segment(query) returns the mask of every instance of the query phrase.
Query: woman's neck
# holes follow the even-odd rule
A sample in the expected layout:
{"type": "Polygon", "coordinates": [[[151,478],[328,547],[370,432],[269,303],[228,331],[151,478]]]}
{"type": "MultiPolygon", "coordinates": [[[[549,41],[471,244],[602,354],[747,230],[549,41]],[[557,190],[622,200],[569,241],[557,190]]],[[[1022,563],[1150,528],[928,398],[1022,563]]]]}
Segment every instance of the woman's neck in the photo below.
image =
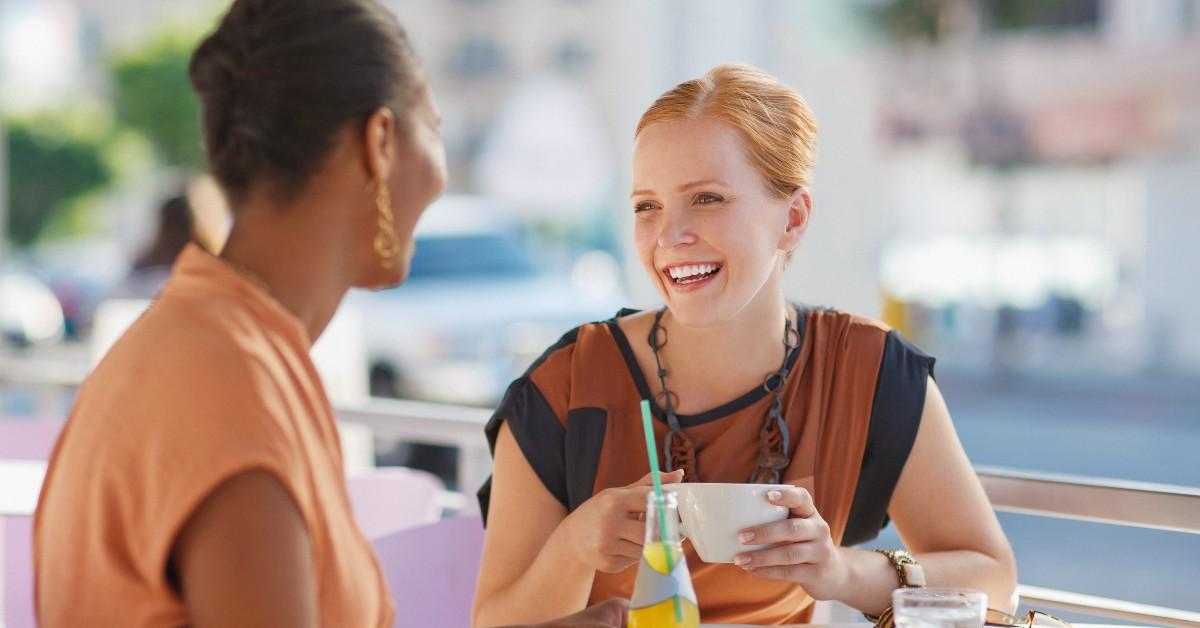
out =
{"type": "Polygon", "coordinates": [[[346,256],[335,244],[345,240],[330,232],[330,227],[304,218],[308,214],[300,208],[285,208],[257,207],[240,210],[227,244],[219,255],[240,271],[252,275],[272,297],[299,320],[307,332],[310,342],[315,343],[334,315],[352,282],[346,256]]]}
{"type": "Polygon", "coordinates": [[[686,388],[695,390],[702,385],[716,397],[725,401],[759,383],[766,375],[779,369],[785,356],[784,335],[785,316],[795,326],[794,313],[779,290],[773,290],[754,301],[732,318],[715,325],[696,327],[684,325],[667,312],[661,323],[668,333],[669,343],[663,350],[664,365],[669,371],[667,386],[677,393],[686,388]]]}

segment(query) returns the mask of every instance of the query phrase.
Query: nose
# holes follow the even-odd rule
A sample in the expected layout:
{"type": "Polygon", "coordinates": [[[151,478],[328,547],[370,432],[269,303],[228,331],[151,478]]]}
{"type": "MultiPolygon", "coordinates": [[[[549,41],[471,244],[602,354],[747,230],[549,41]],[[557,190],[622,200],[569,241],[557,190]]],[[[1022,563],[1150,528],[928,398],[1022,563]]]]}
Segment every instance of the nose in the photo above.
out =
{"type": "Polygon", "coordinates": [[[672,211],[666,208],[663,213],[663,219],[660,224],[657,243],[659,247],[667,249],[696,243],[696,238],[689,218],[686,211],[672,211]]]}

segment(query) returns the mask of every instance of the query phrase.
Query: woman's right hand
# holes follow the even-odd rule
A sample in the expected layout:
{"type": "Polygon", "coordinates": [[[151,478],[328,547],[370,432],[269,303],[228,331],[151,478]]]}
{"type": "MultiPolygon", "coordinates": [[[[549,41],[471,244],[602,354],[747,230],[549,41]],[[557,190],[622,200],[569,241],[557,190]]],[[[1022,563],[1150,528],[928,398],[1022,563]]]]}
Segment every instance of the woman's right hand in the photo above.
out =
{"type": "MultiPolygon", "coordinates": [[[[652,479],[649,473],[635,483],[624,487],[605,489],[587,500],[561,523],[567,545],[578,562],[593,569],[607,573],[619,572],[640,560],[645,531],[644,515],[648,493],[652,490],[652,479]]],[[[683,478],[683,469],[661,474],[660,479],[663,484],[680,482],[683,478]]]]}

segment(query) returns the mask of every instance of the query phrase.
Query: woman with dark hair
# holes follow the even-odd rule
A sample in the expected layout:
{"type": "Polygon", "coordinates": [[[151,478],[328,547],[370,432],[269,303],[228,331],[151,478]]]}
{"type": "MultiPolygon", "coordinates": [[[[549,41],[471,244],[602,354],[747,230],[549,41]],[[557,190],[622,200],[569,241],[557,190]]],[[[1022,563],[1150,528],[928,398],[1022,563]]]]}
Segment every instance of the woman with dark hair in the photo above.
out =
{"type": "MultiPolygon", "coordinates": [[[[383,288],[400,284],[409,270],[413,228],[422,212],[443,189],[446,175],[438,114],[429,88],[399,24],[376,0],[238,0],[196,52],[188,70],[203,109],[204,142],[211,168],[233,207],[234,226],[219,258],[188,244],[158,300],[127,332],[84,383],[50,463],[35,521],[36,602],[42,626],[391,626],[394,614],[390,594],[368,543],[353,520],[344,485],[342,457],[332,409],[308,353],[350,287],[383,288]]],[[[570,625],[620,625],[623,606],[614,602],[562,623],[570,625]]]]}

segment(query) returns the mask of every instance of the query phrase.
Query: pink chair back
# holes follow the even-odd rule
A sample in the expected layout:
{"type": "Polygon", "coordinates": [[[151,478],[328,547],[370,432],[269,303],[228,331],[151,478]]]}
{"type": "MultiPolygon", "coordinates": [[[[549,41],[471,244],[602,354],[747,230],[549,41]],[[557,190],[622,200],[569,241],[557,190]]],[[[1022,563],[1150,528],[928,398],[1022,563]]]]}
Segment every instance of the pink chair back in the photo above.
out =
{"type": "Polygon", "coordinates": [[[60,420],[39,419],[0,418],[0,459],[27,460],[48,460],[54,445],[63,426],[64,422],[60,420]]]}
{"type": "Polygon", "coordinates": [[[442,482],[435,476],[427,472],[400,467],[377,468],[369,473],[348,478],[347,485],[351,503],[357,522],[367,538],[373,540],[403,530],[436,522],[441,518],[441,508],[437,498],[444,488],[442,482]]]}
{"type": "Polygon", "coordinates": [[[407,530],[374,540],[373,544],[390,587],[397,611],[395,627],[471,626],[471,610],[483,544],[483,525],[479,516],[448,518],[435,524],[407,530]]]}
{"type": "Polygon", "coordinates": [[[0,517],[0,582],[0,623],[7,628],[35,628],[33,549],[33,533],[32,516],[0,517]]]}

